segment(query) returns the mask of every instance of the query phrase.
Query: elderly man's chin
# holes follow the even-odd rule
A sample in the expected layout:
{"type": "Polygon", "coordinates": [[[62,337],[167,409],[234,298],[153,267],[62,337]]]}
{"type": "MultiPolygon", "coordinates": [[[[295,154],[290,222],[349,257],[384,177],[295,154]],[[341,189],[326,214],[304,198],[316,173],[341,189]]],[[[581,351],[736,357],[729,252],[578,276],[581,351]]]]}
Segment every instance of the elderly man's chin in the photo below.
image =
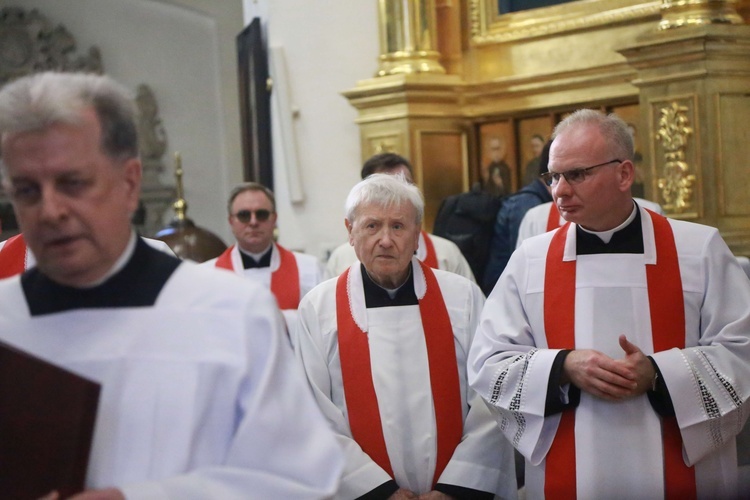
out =
{"type": "Polygon", "coordinates": [[[101,254],[95,251],[87,241],[77,241],[64,247],[57,247],[46,249],[37,254],[37,266],[41,272],[53,280],[65,285],[83,284],[87,281],[95,281],[100,277],[96,274],[104,274],[114,263],[108,266],[101,254]]]}

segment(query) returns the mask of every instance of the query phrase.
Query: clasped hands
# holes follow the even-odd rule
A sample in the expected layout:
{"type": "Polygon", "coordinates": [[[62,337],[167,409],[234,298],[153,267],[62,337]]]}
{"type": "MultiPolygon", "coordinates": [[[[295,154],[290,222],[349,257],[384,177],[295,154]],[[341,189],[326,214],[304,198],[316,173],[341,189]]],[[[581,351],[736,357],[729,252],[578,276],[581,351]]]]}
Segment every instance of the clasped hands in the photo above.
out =
{"type": "Polygon", "coordinates": [[[623,359],[614,359],[598,351],[589,349],[574,350],[569,353],[564,362],[563,369],[562,383],[571,383],[583,391],[600,398],[611,401],[618,401],[642,395],[651,388],[656,374],[654,367],[646,355],[634,344],[627,340],[626,335],[620,335],[619,343],[625,354],[623,359]]]}

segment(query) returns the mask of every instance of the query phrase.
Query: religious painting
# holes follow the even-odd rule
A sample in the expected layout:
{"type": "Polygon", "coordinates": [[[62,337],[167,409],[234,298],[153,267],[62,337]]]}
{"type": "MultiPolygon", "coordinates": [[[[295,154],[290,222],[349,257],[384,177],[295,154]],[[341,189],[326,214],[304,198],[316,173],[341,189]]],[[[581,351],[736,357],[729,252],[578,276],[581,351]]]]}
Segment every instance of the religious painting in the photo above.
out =
{"type": "Polygon", "coordinates": [[[499,195],[504,195],[512,193],[518,190],[519,184],[517,169],[515,137],[511,120],[507,120],[482,124],[479,129],[480,144],[479,159],[479,177],[489,191],[499,195]]]}
{"type": "Polygon", "coordinates": [[[498,0],[498,12],[502,14],[543,7],[567,3],[574,0],[498,0]]]}
{"type": "Polygon", "coordinates": [[[608,111],[614,113],[626,122],[630,131],[634,141],[635,151],[633,161],[636,171],[636,177],[631,189],[633,196],[641,198],[646,198],[645,189],[646,183],[647,169],[643,163],[642,147],[641,142],[642,138],[638,126],[640,118],[639,104],[632,104],[621,106],[613,107],[608,111]]]}
{"type": "Polygon", "coordinates": [[[518,125],[519,171],[521,184],[520,187],[524,186],[536,179],[539,175],[540,161],[540,155],[545,143],[549,140],[554,127],[553,118],[549,115],[520,119],[518,125]]]}
{"type": "Polygon", "coordinates": [[[258,182],[273,190],[273,164],[271,138],[271,117],[270,90],[267,83],[269,77],[267,52],[262,38],[260,18],[255,18],[237,37],[238,69],[240,101],[242,143],[243,153],[243,180],[258,182]]]}

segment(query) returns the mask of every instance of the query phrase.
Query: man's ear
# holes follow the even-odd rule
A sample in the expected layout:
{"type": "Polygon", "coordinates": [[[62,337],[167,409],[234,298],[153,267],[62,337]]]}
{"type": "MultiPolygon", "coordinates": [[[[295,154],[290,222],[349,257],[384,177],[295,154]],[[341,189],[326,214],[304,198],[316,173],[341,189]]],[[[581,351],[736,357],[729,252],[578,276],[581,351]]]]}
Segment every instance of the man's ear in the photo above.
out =
{"type": "Polygon", "coordinates": [[[629,191],[631,187],[635,180],[635,167],[631,160],[624,160],[618,167],[618,180],[621,191],[629,191]]]}
{"type": "Polygon", "coordinates": [[[142,165],[140,159],[136,158],[127,159],[122,166],[123,170],[126,193],[127,206],[131,213],[135,213],[138,207],[139,203],[142,174],[142,165]]]}
{"type": "Polygon", "coordinates": [[[352,234],[353,224],[347,219],[344,220],[347,231],[350,245],[353,246],[353,239],[352,234]]]}

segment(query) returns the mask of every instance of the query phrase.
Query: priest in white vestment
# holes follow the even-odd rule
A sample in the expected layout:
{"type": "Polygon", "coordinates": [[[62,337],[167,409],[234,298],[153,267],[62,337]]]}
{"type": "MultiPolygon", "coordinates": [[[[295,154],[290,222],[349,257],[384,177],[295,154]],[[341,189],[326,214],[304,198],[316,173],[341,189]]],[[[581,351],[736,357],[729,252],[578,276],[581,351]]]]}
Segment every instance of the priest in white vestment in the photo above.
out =
{"type": "MultiPolygon", "coordinates": [[[[554,202],[547,202],[529,209],[523,217],[519,227],[518,237],[516,243],[516,248],[520,247],[524,240],[537,235],[556,229],[564,224],[566,221],[561,215],[554,202]]],[[[662,207],[657,203],[641,198],[633,198],[636,203],[640,206],[661,215],[665,215],[662,207]]]]}
{"type": "Polygon", "coordinates": [[[272,291],[289,327],[296,319],[296,310],[302,297],[322,281],[322,268],[317,258],[300,252],[288,250],[274,241],[274,232],[276,228],[277,220],[275,197],[272,191],[259,183],[249,182],[235,187],[230,194],[227,205],[228,211],[228,221],[236,241],[218,257],[207,261],[203,265],[229,270],[242,277],[260,284],[272,291]]]}
{"type": "Polygon", "coordinates": [[[515,253],[486,303],[470,356],[470,383],[495,413],[499,429],[526,458],[526,492],[528,498],[640,498],[738,498],[735,438],[747,418],[750,383],[750,284],[715,228],[665,218],[636,205],[629,194],[634,177],[632,138],[620,118],[582,109],[558,124],[550,153],[548,180],[556,205],[568,223],[557,230],[527,239],[515,253]]]}
{"type": "Polygon", "coordinates": [[[303,298],[299,308],[300,322],[294,336],[295,348],[317,400],[346,453],[346,464],[337,498],[413,498],[423,494],[433,498],[515,498],[517,494],[512,447],[497,431],[489,410],[467,385],[466,359],[484,300],[476,284],[455,274],[431,268],[415,258],[424,206],[419,189],[399,175],[373,174],[354,187],[346,201],[346,225],[358,260],[339,277],[324,282],[303,298]]]}
{"type": "MultiPolygon", "coordinates": [[[[455,273],[465,277],[472,281],[476,281],[468,262],[456,244],[445,238],[430,234],[422,230],[419,235],[418,247],[415,255],[419,261],[423,262],[433,269],[439,269],[455,273]]],[[[413,175],[411,163],[405,158],[394,153],[382,153],[373,156],[365,162],[361,171],[361,178],[364,179],[374,173],[381,173],[395,175],[400,174],[413,184],[413,175]]],[[[327,260],[324,272],[324,279],[330,279],[338,276],[357,261],[357,255],[349,241],[335,248],[327,260]]]]}
{"type": "Polygon", "coordinates": [[[0,340],[102,385],[83,494],[74,498],[105,500],[174,498],[202,500],[215,499],[327,498],[335,492],[343,463],[342,452],[313,399],[284,334],[283,321],[271,293],[260,286],[168,256],[138,238],[129,223],[138,203],[141,176],[133,104],[126,90],[106,76],[65,73],[41,73],[16,80],[0,90],[0,140],[4,186],[14,206],[25,241],[37,262],[35,267],[0,282],[0,340]]]}

